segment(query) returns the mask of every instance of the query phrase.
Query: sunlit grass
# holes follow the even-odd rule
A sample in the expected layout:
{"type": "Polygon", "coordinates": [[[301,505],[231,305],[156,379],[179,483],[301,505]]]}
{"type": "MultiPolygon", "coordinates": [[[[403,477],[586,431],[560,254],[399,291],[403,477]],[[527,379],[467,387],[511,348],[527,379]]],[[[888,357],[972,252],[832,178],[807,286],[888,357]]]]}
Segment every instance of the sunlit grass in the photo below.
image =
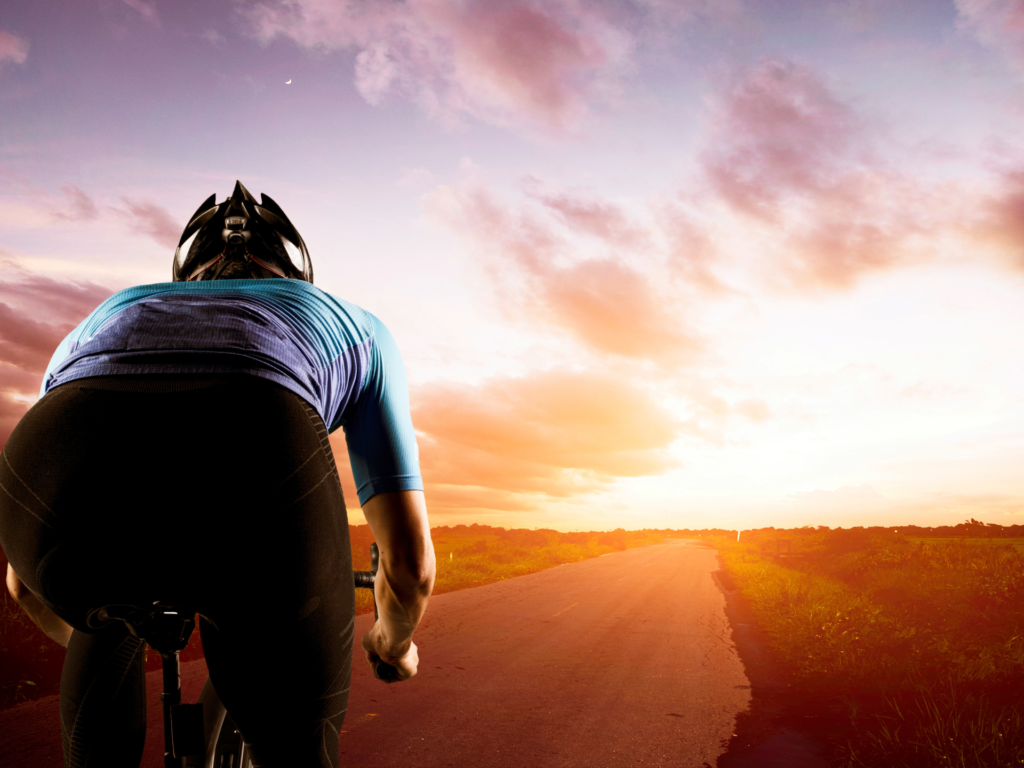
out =
{"type": "MultiPolygon", "coordinates": [[[[972,546],[979,546],[1012,547],[1024,553],[1024,539],[1020,538],[965,538],[953,540],[972,546]]],[[[938,537],[907,537],[907,541],[914,543],[939,544],[947,544],[951,542],[951,539],[938,537]]]]}
{"type": "MultiPolygon", "coordinates": [[[[475,525],[433,529],[432,535],[437,561],[437,573],[433,594],[440,594],[488,584],[540,571],[566,563],[577,562],[612,552],[662,542],[665,534],[652,531],[628,531],[563,533],[552,530],[506,529],[475,525]]],[[[367,526],[351,529],[354,570],[369,570],[369,542],[373,540],[367,526]]],[[[356,613],[373,612],[372,595],[367,590],[356,590],[356,613]]]]}
{"type": "Polygon", "coordinates": [[[1024,552],[1004,540],[909,540],[894,535],[869,537],[860,533],[799,531],[746,536],[746,542],[719,541],[720,553],[739,590],[748,598],[776,653],[800,687],[827,696],[844,698],[854,725],[855,738],[837,750],[837,764],[848,766],[1024,766],[1024,704],[1019,693],[1024,683],[1024,552]],[[783,537],[791,540],[792,556],[779,558],[761,554],[766,539],[783,537]]]}

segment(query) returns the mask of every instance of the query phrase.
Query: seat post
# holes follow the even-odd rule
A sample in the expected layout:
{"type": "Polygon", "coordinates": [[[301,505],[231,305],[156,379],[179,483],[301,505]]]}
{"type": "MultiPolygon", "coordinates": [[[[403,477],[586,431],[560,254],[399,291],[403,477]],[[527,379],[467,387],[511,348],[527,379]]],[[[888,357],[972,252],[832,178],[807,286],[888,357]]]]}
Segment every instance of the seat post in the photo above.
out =
{"type": "Polygon", "coordinates": [[[174,758],[171,719],[171,708],[181,703],[181,692],[179,650],[161,653],[162,663],[163,690],[160,697],[162,701],[164,741],[165,746],[164,759],[164,768],[181,768],[182,763],[181,758],[174,758]]]}

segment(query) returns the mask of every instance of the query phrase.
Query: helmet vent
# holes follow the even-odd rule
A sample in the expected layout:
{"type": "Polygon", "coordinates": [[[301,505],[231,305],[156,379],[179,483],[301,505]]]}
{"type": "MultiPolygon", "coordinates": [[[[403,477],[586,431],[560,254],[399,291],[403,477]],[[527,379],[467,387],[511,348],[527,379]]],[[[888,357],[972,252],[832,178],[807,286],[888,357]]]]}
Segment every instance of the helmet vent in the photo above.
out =
{"type": "Polygon", "coordinates": [[[211,195],[195,213],[180,238],[172,269],[172,280],[220,279],[222,268],[208,269],[223,258],[225,262],[235,260],[244,252],[246,260],[251,260],[263,268],[263,273],[313,282],[313,268],[303,239],[278,204],[264,193],[259,204],[237,180],[232,195],[219,205],[215,203],[215,196],[211,195]]]}

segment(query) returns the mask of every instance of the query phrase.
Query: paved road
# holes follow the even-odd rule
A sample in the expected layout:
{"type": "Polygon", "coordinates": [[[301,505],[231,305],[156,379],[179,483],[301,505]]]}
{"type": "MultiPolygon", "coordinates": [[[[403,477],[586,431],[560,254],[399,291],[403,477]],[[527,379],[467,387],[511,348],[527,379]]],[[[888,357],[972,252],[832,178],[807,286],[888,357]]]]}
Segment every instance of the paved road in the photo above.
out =
{"type": "MultiPolygon", "coordinates": [[[[677,540],[656,546],[630,550],[504,582],[433,598],[417,637],[421,658],[421,673],[411,681],[389,686],[374,683],[364,663],[356,667],[341,750],[343,765],[406,768],[452,766],[581,766],[658,765],[686,768],[713,765],[733,732],[735,717],[750,701],[749,684],[733,646],[722,594],[710,576],[717,568],[714,550],[677,540]]],[[[357,637],[369,626],[369,617],[359,617],[357,637]]]]}
{"type": "MultiPolygon", "coordinates": [[[[355,665],[349,711],[341,741],[342,765],[375,768],[507,767],[656,765],[686,768],[713,766],[733,733],[735,718],[750,702],[749,682],[733,646],[723,596],[710,575],[717,569],[714,550],[676,540],[660,545],[618,553],[495,584],[435,597],[417,635],[421,658],[420,674],[409,682],[386,686],[374,680],[360,658],[355,665]]],[[[9,766],[60,765],[55,703],[43,700],[24,709],[0,713],[0,755],[5,741],[19,733],[17,754],[8,752],[9,766]],[[32,729],[49,743],[24,741],[32,729]]],[[[202,685],[202,661],[189,664],[184,671],[186,695],[202,685]]],[[[160,766],[158,744],[149,738],[144,766],[160,766]]],[[[158,674],[151,681],[151,732],[156,724],[158,674]]],[[[371,615],[357,618],[357,638],[370,627],[371,615]]]]}

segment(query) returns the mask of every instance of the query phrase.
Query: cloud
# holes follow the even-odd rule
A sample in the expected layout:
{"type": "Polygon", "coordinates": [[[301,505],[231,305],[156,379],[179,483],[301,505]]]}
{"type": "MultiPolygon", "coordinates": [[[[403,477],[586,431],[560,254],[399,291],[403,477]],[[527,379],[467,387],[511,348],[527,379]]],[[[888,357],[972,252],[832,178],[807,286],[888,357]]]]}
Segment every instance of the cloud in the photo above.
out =
{"type": "Polygon", "coordinates": [[[53,215],[57,218],[70,221],[85,221],[97,219],[99,215],[99,211],[94,201],[82,190],[76,184],[68,183],[61,186],[61,190],[65,198],[64,202],[52,211],[53,215]]]}
{"type": "Polygon", "coordinates": [[[439,487],[463,497],[463,505],[522,504],[508,494],[542,494],[561,498],[591,492],[622,478],[658,474],[675,465],[666,450],[675,438],[680,425],[647,391],[612,372],[554,370],[533,373],[526,378],[496,377],[476,385],[436,382],[421,386],[412,392],[413,421],[421,435],[420,450],[425,481],[431,489],[439,487]],[[477,489],[488,489],[483,504],[477,489]]]}
{"type": "Polygon", "coordinates": [[[44,371],[57,345],[96,306],[114,291],[91,283],[61,281],[28,272],[5,260],[2,264],[4,276],[0,281],[0,444],[5,443],[18,421],[36,399],[44,371]]]}
{"type": "Polygon", "coordinates": [[[668,251],[668,263],[673,272],[687,283],[705,293],[720,294],[726,291],[727,287],[715,274],[714,270],[721,257],[720,249],[715,242],[709,225],[701,219],[697,206],[676,202],[659,205],[656,211],[660,230],[668,251]]]}
{"type": "Polygon", "coordinates": [[[768,254],[772,270],[797,287],[846,288],[862,274],[906,263],[920,256],[921,246],[934,229],[933,222],[950,209],[937,193],[878,159],[873,150],[875,133],[851,105],[836,94],[816,71],[805,65],[768,58],[747,71],[714,103],[710,144],[700,157],[705,177],[716,196],[756,230],[750,234],[768,254]]]}
{"type": "Polygon", "coordinates": [[[381,2],[360,4],[326,3],[316,0],[287,0],[257,4],[250,15],[258,38],[267,41],[283,35],[305,47],[323,50],[358,50],[355,63],[355,85],[369,104],[377,105],[394,92],[413,98],[434,117],[453,124],[463,115],[500,125],[532,125],[559,132],[575,127],[593,105],[607,102],[615,93],[635,42],[629,32],[605,18],[600,4],[562,0],[542,3],[531,0],[468,0],[458,3],[412,0],[403,3],[381,2]]]}
{"type": "Polygon", "coordinates": [[[396,185],[400,187],[421,187],[432,182],[434,177],[428,169],[421,167],[415,168],[403,168],[401,177],[397,180],[396,185]]]}
{"type": "Polygon", "coordinates": [[[23,64],[27,59],[29,48],[28,42],[21,38],[13,34],[0,30],[0,65],[8,61],[18,64],[23,64]]]}
{"type": "Polygon", "coordinates": [[[159,21],[155,4],[144,2],[144,0],[123,0],[124,4],[138,12],[148,21],[152,23],[158,23],[159,21]]]}
{"type": "Polygon", "coordinates": [[[129,218],[131,229],[135,232],[149,237],[162,246],[172,249],[177,247],[184,225],[180,223],[164,208],[154,203],[146,201],[138,202],[122,196],[122,200],[128,211],[118,211],[123,215],[129,218]]]}
{"type": "Polygon", "coordinates": [[[1024,2],[1020,0],[956,0],[956,5],[962,25],[973,31],[981,42],[1003,52],[1011,62],[1024,70],[1024,2]]]}
{"type": "Polygon", "coordinates": [[[718,141],[704,156],[705,170],[719,194],[734,208],[752,215],[774,218],[781,200],[789,193],[822,192],[832,187],[840,162],[844,160],[863,126],[855,111],[831,92],[816,72],[808,67],[784,61],[770,59],[747,71],[717,105],[713,134],[718,141]]]}
{"type": "Polygon", "coordinates": [[[976,220],[971,227],[975,236],[994,245],[999,253],[1005,256],[1010,265],[1020,270],[1024,270],[1024,170],[1007,170],[1001,174],[1001,178],[994,193],[988,196],[982,203],[976,220]]]}
{"type": "Polygon", "coordinates": [[[540,181],[530,176],[523,183],[523,189],[527,196],[539,202],[549,210],[555,213],[564,224],[575,231],[598,238],[612,245],[635,250],[651,248],[651,240],[649,231],[630,219],[621,207],[607,201],[564,192],[544,192],[540,181]]]}
{"type": "Polygon", "coordinates": [[[55,325],[38,321],[25,316],[6,304],[0,302],[0,361],[25,370],[36,371],[43,371],[58,344],[65,335],[73,329],[74,325],[55,325]]]}
{"type": "Polygon", "coordinates": [[[771,416],[771,412],[769,406],[762,399],[752,398],[740,402],[735,405],[735,412],[756,423],[760,423],[768,420],[771,416]]]}
{"type": "Polygon", "coordinates": [[[214,28],[206,28],[200,33],[200,37],[210,44],[219,47],[225,43],[226,38],[214,28]]]}
{"type": "Polygon", "coordinates": [[[623,242],[642,239],[638,231],[626,225],[624,214],[607,204],[577,200],[565,195],[539,197],[543,210],[502,206],[487,188],[479,186],[441,187],[422,198],[429,215],[465,240],[474,253],[491,259],[495,280],[510,298],[509,312],[520,320],[564,329],[592,351],[663,363],[683,362],[699,350],[700,345],[675,312],[679,296],[657,290],[648,275],[614,252],[623,242]],[[597,238],[612,250],[610,255],[580,258],[582,251],[572,239],[581,234],[597,238]],[[519,292],[511,286],[521,283],[519,292]],[[552,221],[550,210],[558,215],[552,221]]]}

